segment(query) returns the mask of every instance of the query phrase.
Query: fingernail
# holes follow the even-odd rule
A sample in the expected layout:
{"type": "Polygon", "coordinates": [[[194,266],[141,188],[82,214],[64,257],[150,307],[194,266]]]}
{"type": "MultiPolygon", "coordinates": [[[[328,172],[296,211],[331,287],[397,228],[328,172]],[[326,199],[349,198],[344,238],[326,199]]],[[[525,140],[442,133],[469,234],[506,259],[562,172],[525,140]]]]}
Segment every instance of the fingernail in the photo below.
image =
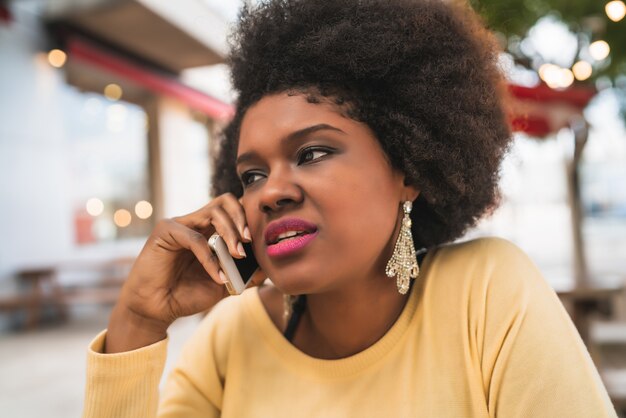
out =
{"type": "Polygon", "coordinates": [[[225,275],[222,270],[218,270],[220,271],[218,273],[220,278],[222,282],[223,283],[227,283],[228,280],[227,279],[225,275]]]}
{"type": "Polygon", "coordinates": [[[239,253],[242,257],[246,257],[246,255],[245,251],[241,242],[239,242],[237,246],[238,251],[239,253]]]}
{"type": "Polygon", "coordinates": [[[246,225],[244,228],[243,234],[244,238],[250,240],[252,239],[251,236],[249,229],[246,225]]]}

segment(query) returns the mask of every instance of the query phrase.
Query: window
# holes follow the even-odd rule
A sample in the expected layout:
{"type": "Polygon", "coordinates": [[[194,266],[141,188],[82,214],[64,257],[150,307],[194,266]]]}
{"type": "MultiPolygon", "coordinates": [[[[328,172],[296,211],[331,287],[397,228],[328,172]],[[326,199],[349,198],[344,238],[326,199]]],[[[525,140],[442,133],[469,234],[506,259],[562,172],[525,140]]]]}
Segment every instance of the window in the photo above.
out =
{"type": "Polygon", "coordinates": [[[86,94],[75,91],[66,96],[65,113],[67,134],[70,142],[70,165],[75,231],[75,240],[79,245],[127,238],[147,236],[153,227],[148,164],[147,116],[139,106],[120,101],[113,101],[97,94],[86,94]]]}

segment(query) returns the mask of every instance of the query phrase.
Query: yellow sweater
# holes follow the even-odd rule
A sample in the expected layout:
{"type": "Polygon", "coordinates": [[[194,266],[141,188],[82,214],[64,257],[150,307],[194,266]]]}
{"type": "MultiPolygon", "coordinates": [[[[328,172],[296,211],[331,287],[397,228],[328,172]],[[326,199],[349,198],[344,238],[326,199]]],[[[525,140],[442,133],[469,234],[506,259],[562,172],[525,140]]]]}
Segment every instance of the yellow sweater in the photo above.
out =
{"type": "Polygon", "coordinates": [[[430,417],[434,418],[491,417],[513,418],[543,417],[586,418],[617,417],[585,347],[562,305],[530,260],[516,247],[505,240],[491,238],[446,246],[428,255],[402,314],[385,336],[361,353],[340,360],[321,360],[305,355],[283,338],[266,312],[255,289],[220,302],[205,319],[185,348],[177,366],[169,377],[159,401],[158,386],[166,354],[167,340],[127,353],[101,354],[105,333],[100,334],[91,345],[88,357],[88,374],[84,417],[169,417],[173,418],[218,417],[292,418],[309,417],[430,417]]]}

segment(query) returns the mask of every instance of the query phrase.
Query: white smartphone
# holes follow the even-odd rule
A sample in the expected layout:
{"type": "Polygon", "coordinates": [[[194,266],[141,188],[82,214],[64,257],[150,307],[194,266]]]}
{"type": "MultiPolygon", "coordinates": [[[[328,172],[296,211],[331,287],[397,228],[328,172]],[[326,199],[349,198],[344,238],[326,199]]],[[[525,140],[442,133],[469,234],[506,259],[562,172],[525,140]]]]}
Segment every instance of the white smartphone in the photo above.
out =
{"type": "Polygon", "coordinates": [[[246,288],[252,276],[259,267],[253,252],[252,247],[248,242],[243,244],[247,256],[242,259],[234,259],[229,252],[226,244],[222,237],[217,234],[213,234],[208,241],[209,246],[216,255],[221,269],[226,277],[227,281],[225,285],[230,295],[237,295],[242,293],[246,288]]]}

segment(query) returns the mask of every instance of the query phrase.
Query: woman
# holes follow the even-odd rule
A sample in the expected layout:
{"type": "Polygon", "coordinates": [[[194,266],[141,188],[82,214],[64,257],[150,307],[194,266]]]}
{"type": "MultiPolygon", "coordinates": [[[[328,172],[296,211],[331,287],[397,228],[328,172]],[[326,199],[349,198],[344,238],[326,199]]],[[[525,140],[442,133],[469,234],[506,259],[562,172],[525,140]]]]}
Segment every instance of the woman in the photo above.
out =
{"type": "Polygon", "coordinates": [[[226,130],[213,180],[215,199],[194,213],[159,223],[137,259],[107,328],[90,347],[85,417],[156,417],[159,383],[165,357],[168,326],[179,317],[212,309],[188,344],[161,394],[159,417],[347,417],[607,417],[616,415],[584,346],[555,295],[526,256],[506,240],[490,239],[443,245],[461,236],[496,200],[497,169],[511,137],[502,108],[497,53],[491,38],[470,11],[431,0],[274,0],[242,12],[230,55],[234,85],[239,93],[236,115],[226,130]],[[251,242],[261,268],[257,283],[269,276],[273,285],[263,285],[236,297],[227,297],[219,267],[206,242],[215,231],[224,238],[233,257],[245,257],[242,243],[251,242]],[[429,249],[418,269],[415,249],[429,249]],[[297,295],[295,308],[283,302],[297,295]]]}

